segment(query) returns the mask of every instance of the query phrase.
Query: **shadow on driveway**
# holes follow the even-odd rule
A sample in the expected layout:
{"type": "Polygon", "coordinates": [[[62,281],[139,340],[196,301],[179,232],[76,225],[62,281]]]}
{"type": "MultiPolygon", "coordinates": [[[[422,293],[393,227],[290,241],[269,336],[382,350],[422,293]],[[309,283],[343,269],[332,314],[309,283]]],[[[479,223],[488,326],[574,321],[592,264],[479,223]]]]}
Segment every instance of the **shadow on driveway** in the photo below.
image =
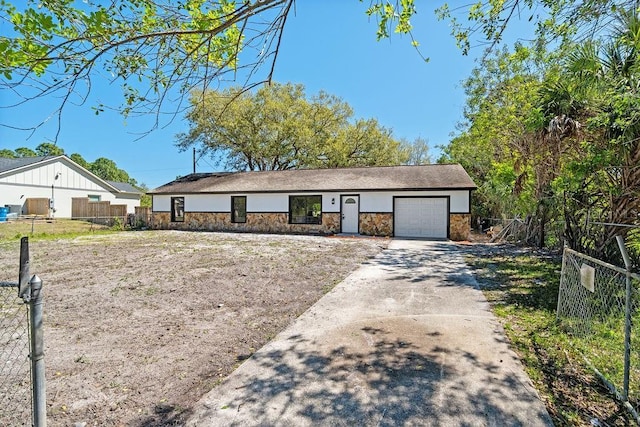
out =
{"type": "Polygon", "coordinates": [[[514,353],[510,351],[499,326],[455,246],[449,242],[393,241],[388,249],[356,271],[306,312],[290,327],[246,361],[222,384],[214,389],[198,403],[188,426],[241,425],[350,425],[436,425],[483,426],[552,425],[542,403],[538,398],[514,353]]]}

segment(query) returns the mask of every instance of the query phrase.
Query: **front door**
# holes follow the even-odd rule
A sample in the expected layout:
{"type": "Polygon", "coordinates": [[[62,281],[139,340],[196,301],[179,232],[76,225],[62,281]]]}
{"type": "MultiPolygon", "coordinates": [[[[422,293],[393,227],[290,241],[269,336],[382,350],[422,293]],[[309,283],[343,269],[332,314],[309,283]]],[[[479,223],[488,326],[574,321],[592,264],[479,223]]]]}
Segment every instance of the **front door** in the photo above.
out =
{"type": "Polygon", "coordinates": [[[344,233],[358,233],[359,231],[358,223],[359,213],[359,196],[348,195],[348,196],[343,195],[341,198],[341,209],[342,213],[341,230],[344,233]]]}

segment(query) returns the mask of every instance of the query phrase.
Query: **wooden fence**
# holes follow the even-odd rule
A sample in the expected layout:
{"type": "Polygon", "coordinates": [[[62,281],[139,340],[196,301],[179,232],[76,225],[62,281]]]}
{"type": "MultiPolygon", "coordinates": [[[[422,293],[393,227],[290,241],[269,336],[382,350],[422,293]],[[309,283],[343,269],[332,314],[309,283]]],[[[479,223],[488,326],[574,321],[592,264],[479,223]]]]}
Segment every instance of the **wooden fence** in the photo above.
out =
{"type": "Polygon", "coordinates": [[[145,227],[150,225],[151,219],[151,207],[147,207],[135,206],[135,221],[134,225],[138,227],[145,227]]]}
{"type": "Polygon", "coordinates": [[[36,215],[49,216],[49,198],[27,198],[22,212],[26,215],[36,215]]]}
{"type": "Polygon", "coordinates": [[[118,217],[122,219],[123,223],[126,221],[127,213],[127,205],[115,204],[112,205],[109,201],[91,202],[88,198],[72,198],[72,219],[103,220],[118,217]]]}

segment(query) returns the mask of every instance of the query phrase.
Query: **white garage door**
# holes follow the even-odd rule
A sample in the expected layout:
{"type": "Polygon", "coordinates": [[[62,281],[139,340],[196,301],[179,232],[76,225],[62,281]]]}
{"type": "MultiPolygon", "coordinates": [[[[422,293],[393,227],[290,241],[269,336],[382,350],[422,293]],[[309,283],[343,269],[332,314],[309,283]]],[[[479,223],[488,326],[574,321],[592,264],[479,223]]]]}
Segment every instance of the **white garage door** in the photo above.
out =
{"type": "Polygon", "coordinates": [[[448,198],[396,198],[394,205],[394,235],[398,237],[443,238],[447,238],[448,234],[448,198]]]}

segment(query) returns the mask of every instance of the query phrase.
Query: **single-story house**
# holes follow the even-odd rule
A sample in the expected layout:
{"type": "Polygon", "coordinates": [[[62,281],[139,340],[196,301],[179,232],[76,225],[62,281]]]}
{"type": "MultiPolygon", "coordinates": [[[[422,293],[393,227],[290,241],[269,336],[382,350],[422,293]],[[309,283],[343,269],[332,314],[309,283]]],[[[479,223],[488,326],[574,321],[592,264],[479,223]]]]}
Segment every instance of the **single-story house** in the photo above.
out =
{"type": "Polygon", "coordinates": [[[0,206],[9,206],[11,211],[20,214],[36,214],[59,218],[71,218],[73,201],[85,199],[89,202],[101,202],[103,208],[111,204],[119,207],[118,212],[134,213],[135,207],[139,206],[142,193],[130,184],[106,181],[82,167],[64,155],[54,156],[15,158],[0,158],[0,206]]]}
{"type": "Polygon", "coordinates": [[[477,188],[460,164],[435,164],[433,165],[373,167],[220,173],[198,173],[184,176],[149,192],[152,197],[152,228],[164,229],[319,234],[351,233],[364,235],[450,239],[457,240],[467,239],[471,225],[470,205],[472,191],[477,188]]]}

